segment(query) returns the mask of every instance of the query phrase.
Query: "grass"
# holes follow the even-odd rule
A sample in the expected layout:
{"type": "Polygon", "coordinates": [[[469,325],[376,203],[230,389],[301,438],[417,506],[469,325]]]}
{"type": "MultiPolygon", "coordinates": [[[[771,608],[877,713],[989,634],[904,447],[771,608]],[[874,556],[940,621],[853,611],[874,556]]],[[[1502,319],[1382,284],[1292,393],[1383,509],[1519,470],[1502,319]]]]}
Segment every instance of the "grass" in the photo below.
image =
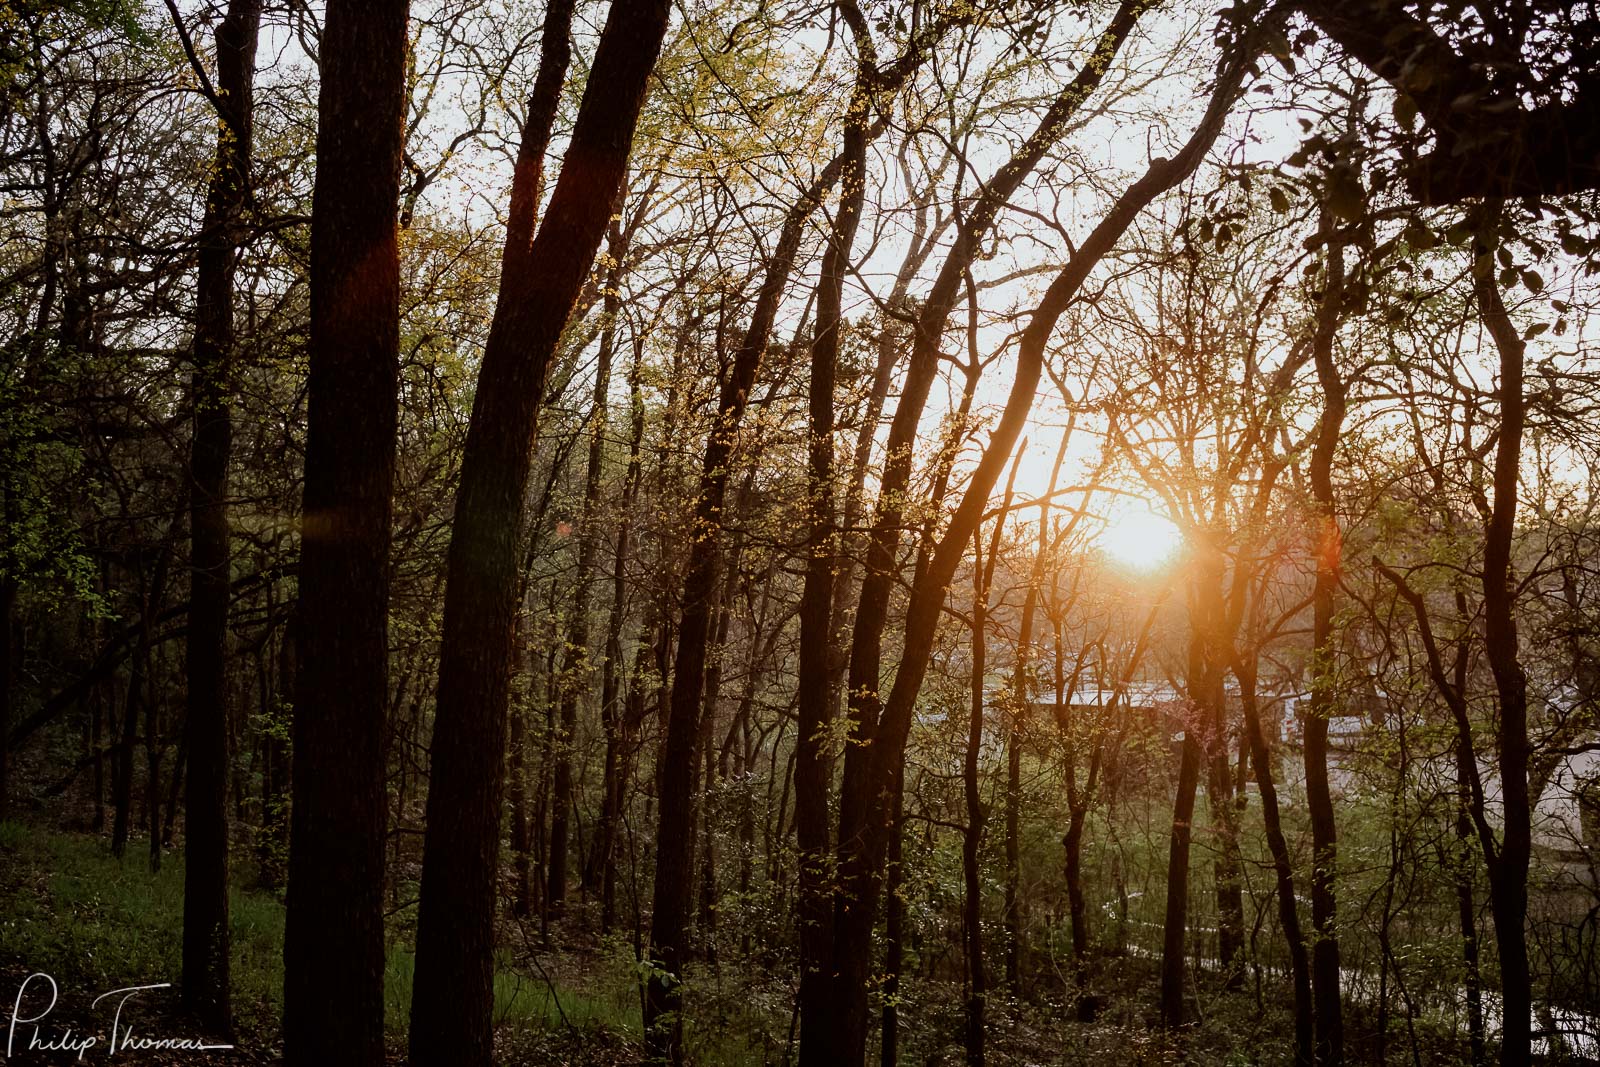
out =
{"type": "MultiPolygon", "coordinates": [[[[98,837],[59,834],[13,823],[0,824],[0,848],[12,868],[0,925],[7,952],[35,970],[77,977],[89,984],[109,988],[132,981],[176,981],[180,971],[184,867],[181,853],[164,856],[161,871],[151,873],[143,850],[133,850],[119,863],[98,837]]],[[[274,1024],[281,1012],[283,906],[272,895],[233,888],[230,893],[234,996],[239,1022],[250,1029],[274,1024]]]]}
{"type": "MultiPolygon", "coordinates": [[[[0,825],[0,935],[5,954],[28,968],[109,989],[135,982],[176,982],[180,973],[184,873],[182,851],[164,856],[161,871],[150,873],[144,850],[135,848],[119,863],[99,837],[54,832],[13,822],[0,825]]],[[[268,1033],[277,1029],[282,1007],[284,905],[274,894],[233,886],[230,898],[235,1014],[242,1029],[268,1033]]],[[[495,1015],[497,1022],[539,1030],[605,1028],[625,1034],[641,1033],[637,1004],[616,992],[595,996],[513,972],[508,956],[495,976],[495,1015]]],[[[404,1042],[410,1010],[414,959],[411,948],[391,943],[384,982],[387,1029],[398,1043],[404,1042]]]]}
{"type": "MultiPolygon", "coordinates": [[[[497,1023],[552,1030],[568,1026],[581,1030],[600,1027],[635,1035],[643,1032],[637,1005],[625,1006],[615,995],[594,995],[513,971],[503,952],[494,982],[494,1017],[497,1023]]],[[[388,956],[385,980],[386,1018],[391,1030],[403,1034],[411,1006],[414,968],[414,953],[407,947],[391,947],[388,956]]]]}

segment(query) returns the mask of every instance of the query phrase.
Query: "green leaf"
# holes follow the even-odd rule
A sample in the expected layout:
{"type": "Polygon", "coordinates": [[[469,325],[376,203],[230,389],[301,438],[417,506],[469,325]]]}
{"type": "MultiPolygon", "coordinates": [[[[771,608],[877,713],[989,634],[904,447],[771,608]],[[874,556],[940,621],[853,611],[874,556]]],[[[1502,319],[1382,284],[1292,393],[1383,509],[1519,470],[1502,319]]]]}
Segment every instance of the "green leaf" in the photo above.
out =
{"type": "Polygon", "coordinates": [[[1365,190],[1353,169],[1341,166],[1329,172],[1327,184],[1328,207],[1336,216],[1347,221],[1355,221],[1362,217],[1365,204],[1365,190]]]}
{"type": "Polygon", "coordinates": [[[1435,247],[1438,243],[1437,237],[1433,230],[1416,220],[1412,220],[1407,226],[1404,232],[1405,241],[1414,249],[1421,251],[1426,251],[1435,247]]]}
{"type": "Polygon", "coordinates": [[[1414,130],[1418,114],[1417,106],[1413,97],[1406,93],[1400,93],[1396,95],[1393,107],[1393,113],[1397,122],[1403,129],[1410,131],[1414,130]]]}

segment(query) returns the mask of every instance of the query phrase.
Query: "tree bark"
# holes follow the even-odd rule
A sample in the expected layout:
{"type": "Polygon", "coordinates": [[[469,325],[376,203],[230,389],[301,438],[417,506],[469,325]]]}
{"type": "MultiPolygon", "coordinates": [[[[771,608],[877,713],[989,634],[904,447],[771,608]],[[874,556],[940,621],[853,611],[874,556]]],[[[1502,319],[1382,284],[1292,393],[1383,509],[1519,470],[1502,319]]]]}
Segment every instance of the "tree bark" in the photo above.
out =
{"type": "Polygon", "coordinates": [[[285,957],[284,1036],[286,1062],[293,1067],[374,1067],[383,1061],[384,744],[387,708],[389,553],[397,420],[399,272],[396,221],[408,42],[406,0],[329,0],[322,39],[316,181],[313,198],[309,406],[299,595],[300,663],[293,730],[294,766],[285,957]]]}
{"type": "Polygon", "coordinates": [[[1194,803],[1199,770],[1200,752],[1192,724],[1186,729],[1181,752],[1177,790],[1170,838],[1161,966],[1160,1008],[1162,1023],[1169,1028],[1181,1027],[1185,1020],[1183,991],[1184,979],[1184,944],[1187,918],[1189,859],[1194,803]]]}
{"type": "Polygon", "coordinates": [[[694,838],[693,788],[695,743],[699,731],[722,522],[721,514],[736,437],[784,289],[797,256],[805,222],[845,168],[842,154],[829,163],[788,213],[748,325],[723,384],[716,421],[706,443],[694,512],[694,534],[684,577],[682,606],[661,768],[658,848],[651,930],[651,957],[656,966],[647,984],[645,1019],[652,1056],[678,1064],[682,1059],[679,987],[694,838]]]}
{"type": "Polygon", "coordinates": [[[1315,1022],[1309,957],[1300,925],[1293,878],[1293,861],[1282,827],[1269,747],[1259,712],[1256,663],[1253,655],[1241,655],[1234,658],[1233,670],[1239,685],[1252,766],[1260,797],[1264,826],[1275,875],[1279,919],[1289,954],[1295,1013],[1296,1067],[1310,1067],[1314,1060],[1315,1022]]]}
{"type": "Polygon", "coordinates": [[[1514,615],[1516,592],[1511,556],[1514,542],[1526,404],[1523,388],[1525,344],[1511,321],[1494,280],[1490,246],[1498,240],[1499,204],[1488,206],[1475,249],[1474,278],[1480,313],[1494,342],[1499,361],[1498,399],[1500,418],[1493,472],[1494,499],[1486,532],[1483,577],[1484,649],[1494,677],[1499,707],[1499,766],[1504,824],[1498,854],[1489,861],[1490,893],[1500,962],[1503,1022],[1500,1062],[1506,1066],[1527,1063],[1531,1054],[1531,977],[1526,949],[1527,880],[1532,848],[1527,694],[1514,615]]]}
{"type": "Polygon", "coordinates": [[[823,970],[831,935],[831,876],[827,859],[829,843],[829,795],[832,772],[829,730],[832,719],[832,682],[836,646],[832,615],[837,548],[834,526],[834,393],[841,334],[843,288],[865,197],[866,147],[874,132],[867,127],[873,100],[869,66],[862,66],[845,119],[839,163],[841,192],[822,265],[817,292],[816,332],[811,347],[808,393],[807,510],[806,560],[801,602],[795,766],[795,804],[799,883],[797,909],[801,954],[799,1002],[802,1057],[825,1043],[828,986],[823,970]]]}
{"type": "MultiPolygon", "coordinates": [[[[494,905],[501,811],[506,723],[516,602],[517,534],[547,372],[594,259],[624,175],[640,110],[666,28],[670,5],[664,0],[619,0],[610,9],[557,184],[524,264],[512,249],[520,234],[508,227],[507,264],[485,348],[463,455],[448,562],[420,904],[410,1037],[411,1061],[419,1067],[481,1067],[492,1060],[494,905]]],[[[534,175],[518,166],[512,200],[531,199],[534,175]]],[[[538,133],[530,122],[523,141],[538,133]]]]}
{"type": "Polygon", "coordinates": [[[193,387],[194,423],[191,451],[191,590],[187,656],[188,680],[185,728],[189,763],[186,788],[184,921],[181,983],[185,1005],[211,1027],[225,1033],[231,1026],[230,952],[228,898],[229,828],[226,804],[230,760],[226,708],[227,635],[231,561],[229,520],[226,507],[232,438],[231,420],[234,280],[240,242],[239,222],[248,192],[253,129],[255,59],[262,0],[232,0],[216,31],[218,122],[216,169],[211,181],[197,265],[193,387]]]}
{"type": "MultiPolygon", "coordinates": [[[[1340,954],[1336,926],[1335,878],[1337,867],[1336,825],[1327,769],[1328,719],[1333,710],[1335,637],[1334,630],[1335,597],[1340,579],[1341,533],[1335,508],[1332,468],[1347,407],[1347,387],[1339,375],[1334,357],[1334,342],[1343,301],[1344,272],[1343,247],[1337,239],[1328,243],[1317,328],[1312,347],[1324,403],[1308,469],[1319,536],[1313,597],[1313,636],[1311,693],[1304,725],[1303,752],[1313,849],[1312,890],[1312,920],[1315,934],[1312,953],[1317,1062],[1324,1064],[1343,1063],[1343,1034],[1340,986],[1340,954]]],[[[1332,220],[1324,219],[1324,232],[1332,230],[1332,220]]]]}

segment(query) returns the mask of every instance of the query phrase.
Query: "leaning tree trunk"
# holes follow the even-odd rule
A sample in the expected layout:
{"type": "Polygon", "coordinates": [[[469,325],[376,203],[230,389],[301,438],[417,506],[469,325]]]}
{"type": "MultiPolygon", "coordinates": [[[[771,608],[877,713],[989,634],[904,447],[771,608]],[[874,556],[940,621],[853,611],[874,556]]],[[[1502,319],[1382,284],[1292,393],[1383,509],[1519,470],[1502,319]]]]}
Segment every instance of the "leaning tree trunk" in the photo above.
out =
{"type": "Polygon", "coordinates": [[[231,416],[234,280],[240,242],[239,221],[247,196],[253,127],[254,69],[262,0],[232,0],[216,32],[217,82],[219,112],[216,170],[211,181],[197,264],[193,394],[194,426],[191,453],[191,599],[187,640],[187,788],[185,800],[185,879],[181,986],[185,1005],[211,1027],[226,1032],[231,1026],[227,798],[229,761],[226,664],[230,566],[230,532],[226,504],[232,436],[231,416]]]}
{"type": "MultiPolygon", "coordinates": [[[[841,789],[837,859],[855,857],[856,865],[878,851],[866,824],[884,811],[880,806],[883,776],[876,736],[880,730],[883,640],[890,601],[898,579],[896,564],[919,425],[938,367],[944,331],[970,267],[999,213],[1096,88],[1144,6],[1137,0],[1127,0],[1097,42],[1094,56],[1056,99],[1019,151],[993,174],[957,232],[950,251],[918,314],[907,375],[887,438],[885,460],[851,638],[847,690],[852,742],[847,748],[841,789]]],[[[863,946],[863,929],[870,931],[876,908],[877,874],[861,870],[862,877],[842,879],[836,899],[828,1000],[822,1043],[801,1048],[801,1067],[860,1061],[866,1035],[866,984],[871,962],[863,946]],[[849,914],[848,931],[838,928],[839,915],[849,914]]],[[[957,18],[941,26],[930,26],[910,44],[895,69],[909,74],[957,18]]],[[[867,865],[876,869],[880,861],[874,856],[867,865]]]]}
{"type": "Polygon", "coordinates": [[[389,553],[397,426],[399,277],[396,218],[408,49],[406,0],[329,0],[322,38],[317,161],[311,241],[309,411],[299,591],[299,675],[295,701],[288,904],[285,946],[284,1053],[290,1067],[373,1067],[383,1061],[384,744],[387,708],[389,553]]]}
{"type": "MultiPolygon", "coordinates": [[[[463,456],[449,552],[422,874],[410,1036],[411,1061],[419,1067],[488,1065],[492,1056],[494,918],[506,727],[517,592],[516,541],[547,372],[592,265],[625,172],[644,95],[665,32],[670,6],[665,0],[619,0],[610,9],[567,149],[566,161],[537,234],[523,256],[519,243],[532,225],[508,227],[505,266],[480,370],[463,456]]],[[[530,202],[537,176],[525,165],[529,139],[543,135],[530,120],[514,178],[513,208],[530,202]]]]}
{"type": "Polygon", "coordinates": [[[1264,827],[1275,875],[1279,919],[1289,954],[1295,1013],[1296,1067],[1311,1067],[1314,1055],[1314,1014],[1309,957],[1300,925],[1293,878],[1293,861],[1282,827],[1269,747],[1260,717],[1255,659],[1252,655],[1235,657],[1234,673],[1239,685],[1251,762],[1260,797],[1264,827]]]}

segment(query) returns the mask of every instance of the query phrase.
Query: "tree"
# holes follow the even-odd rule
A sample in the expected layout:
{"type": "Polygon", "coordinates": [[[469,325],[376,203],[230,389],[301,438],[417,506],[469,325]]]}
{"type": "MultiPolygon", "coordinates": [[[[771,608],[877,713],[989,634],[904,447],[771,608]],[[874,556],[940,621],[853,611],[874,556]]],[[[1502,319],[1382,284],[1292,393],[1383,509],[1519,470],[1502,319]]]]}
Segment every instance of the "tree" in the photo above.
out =
{"type": "MultiPolygon", "coordinates": [[[[610,11],[555,190],[525,257],[512,253],[524,232],[509,228],[507,262],[484,354],[465,445],[449,555],[418,931],[410,1042],[412,1061],[418,1064],[488,1064],[492,1054],[494,881],[498,858],[506,722],[516,602],[516,536],[546,375],[606,227],[624,173],[647,83],[665,33],[669,11],[666,0],[621,0],[610,11]]],[[[533,204],[537,174],[525,164],[516,175],[513,204],[533,204]]],[[[540,135],[531,121],[523,137],[540,135]]]]}
{"type": "Polygon", "coordinates": [[[191,596],[187,656],[189,672],[186,722],[188,754],[183,979],[184,1000],[209,1024],[225,1031],[230,1027],[230,942],[229,938],[227,773],[230,757],[226,710],[227,625],[231,562],[226,504],[232,433],[230,371],[234,341],[234,279],[242,211],[247,201],[253,127],[255,54],[261,16],[261,0],[234,0],[216,30],[218,130],[217,163],[210,185],[196,283],[195,373],[192,388],[195,424],[191,449],[191,596]]]}
{"type": "Polygon", "coordinates": [[[384,740],[387,709],[389,551],[397,411],[399,274],[396,225],[407,43],[407,0],[389,0],[377,5],[330,0],[322,36],[317,175],[313,199],[311,286],[311,345],[304,515],[299,583],[299,672],[294,715],[294,766],[285,958],[285,1054],[290,1064],[378,1065],[383,1059],[384,740]]]}

